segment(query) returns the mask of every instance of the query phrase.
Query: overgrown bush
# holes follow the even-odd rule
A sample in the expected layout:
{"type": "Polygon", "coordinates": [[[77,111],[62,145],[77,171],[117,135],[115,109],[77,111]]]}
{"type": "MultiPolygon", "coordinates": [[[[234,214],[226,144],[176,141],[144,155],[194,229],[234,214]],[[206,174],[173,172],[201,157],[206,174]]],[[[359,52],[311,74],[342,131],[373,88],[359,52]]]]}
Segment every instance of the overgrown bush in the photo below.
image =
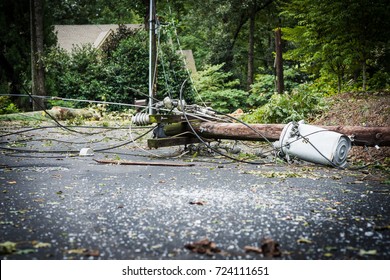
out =
{"type": "MultiPolygon", "coordinates": [[[[253,107],[258,107],[266,104],[271,97],[276,91],[275,81],[275,76],[270,74],[259,74],[255,76],[255,83],[251,86],[250,95],[248,100],[248,104],[253,107]]],[[[301,84],[309,80],[306,74],[300,72],[297,68],[293,67],[285,67],[284,72],[284,84],[285,92],[291,92],[301,84]]]]}
{"type": "Polygon", "coordinates": [[[17,107],[11,100],[8,96],[0,96],[0,115],[5,114],[17,113],[21,111],[17,108],[17,107]]]}
{"type": "MultiPolygon", "coordinates": [[[[114,41],[109,41],[110,45],[102,50],[98,50],[89,45],[74,48],[71,54],[57,48],[52,50],[46,57],[48,91],[50,95],[76,99],[94,100],[133,104],[134,100],[148,98],[148,76],[149,70],[148,35],[145,31],[130,32],[122,27],[116,31],[124,33],[116,36],[114,41]]],[[[168,94],[177,99],[182,82],[188,77],[183,65],[181,57],[171,48],[161,44],[160,49],[160,57],[164,57],[163,61],[159,60],[157,65],[158,81],[156,98],[161,99],[168,94]]],[[[192,93],[190,87],[186,87],[186,100],[192,100],[192,93]]],[[[109,106],[110,110],[125,109],[121,106],[109,106]]],[[[86,104],[79,103],[84,108],[86,104]]]]}
{"type": "Polygon", "coordinates": [[[376,72],[368,82],[368,87],[369,89],[378,90],[390,90],[390,73],[384,72],[385,71],[381,72],[376,72]]]}
{"type": "Polygon", "coordinates": [[[248,93],[244,91],[235,88],[239,85],[239,80],[231,80],[232,73],[222,71],[223,64],[218,65],[209,65],[202,71],[198,71],[194,78],[194,83],[199,95],[194,98],[198,102],[205,102],[216,110],[224,113],[233,111],[242,107],[247,107],[246,102],[247,104],[248,93]]]}
{"type": "MultiPolygon", "coordinates": [[[[47,57],[46,59],[47,77],[50,95],[58,96],[68,98],[91,100],[101,100],[102,97],[109,93],[109,90],[105,80],[105,76],[104,65],[100,58],[100,51],[95,49],[90,45],[84,45],[81,47],[77,47],[73,49],[71,55],[60,49],[53,49],[47,57]]],[[[85,106],[85,104],[79,104],[79,106],[85,106]]]]}
{"type": "Polygon", "coordinates": [[[324,101],[324,92],[319,91],[309,84],[301,84],[290,93],[280,94],[274,93],[266,104],[255,110],[251,114],[244,116],[244,121],[252,123],[287,123],[291,121],[296,121],[309,118],[325,109],[326,105],[324,101]]]}

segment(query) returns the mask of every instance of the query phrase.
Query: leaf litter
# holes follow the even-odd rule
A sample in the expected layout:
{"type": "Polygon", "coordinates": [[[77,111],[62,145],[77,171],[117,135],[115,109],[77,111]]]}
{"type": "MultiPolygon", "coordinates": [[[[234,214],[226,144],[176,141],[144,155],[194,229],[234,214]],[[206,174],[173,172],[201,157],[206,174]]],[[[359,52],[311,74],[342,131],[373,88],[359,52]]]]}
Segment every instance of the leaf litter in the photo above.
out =
{"type": "Polygon", "coordinates": [[[201,254],[205,254],[209,256],[222,253],[222,249],[218,248],[215,242],[211,241],[207,238],[205,238],[198,241],[192,242],[194,243],[189,243],[184,246],[187,249],[195,253],[201,254]]]}
{"type": "Polygon", "coordinates": [[[264,257],[269,258],[275,257],[279,257],[283,256],[280,250],[280,244],[272,239],[270,238],[264,238],[261,240],[261,244],[260,248],[251,246],[245,246],[244,249],[247,253],[251,253],[251,252],[259,254],[263,254],[264,257]]]}

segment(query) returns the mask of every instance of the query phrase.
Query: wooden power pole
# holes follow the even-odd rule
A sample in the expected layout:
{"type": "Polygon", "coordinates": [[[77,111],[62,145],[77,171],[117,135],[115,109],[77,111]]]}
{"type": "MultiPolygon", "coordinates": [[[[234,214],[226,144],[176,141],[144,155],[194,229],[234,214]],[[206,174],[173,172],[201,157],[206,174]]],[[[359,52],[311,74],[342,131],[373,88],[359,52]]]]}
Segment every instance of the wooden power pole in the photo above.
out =
{"type": "MultiPolygon", "coordinates": [[[[210,139],[233,139],[238,140],[265,141],[264,137],[271,141],[278,141],[285,124],[251,124],[250,127],[239,123],[199,122],[201,123],[194,123],[193,126],[196,132],[202,137],[210,139]]],[[[353,144],[357,146],[390,146],[390,127],[374,127],[352,126],[318,126],[327,130],[332,131],[351,136],[353,136],[353,144]]]]}
{"type": "MultiPolygon", "coordinates": [[[[32,89],[32,95],[46,96],[45,79],[44,66],[43,62],[44,44],[43,19],[43,0],[30,0],[30,22],[31,44],[31,67],[32,89]]],[[[33,111],[45,109],[44,98],[33,98],[33,111]]]]}
{"type": "Polygon", "coordinates": [[[277,92],[281,95],[284,91],[284,84],[283,67],[282,46],[281,33],[281,29],[282,28],[278,27],[275,32],[275,47],[276,53],[275,62],[276,74],[277,92]]]}

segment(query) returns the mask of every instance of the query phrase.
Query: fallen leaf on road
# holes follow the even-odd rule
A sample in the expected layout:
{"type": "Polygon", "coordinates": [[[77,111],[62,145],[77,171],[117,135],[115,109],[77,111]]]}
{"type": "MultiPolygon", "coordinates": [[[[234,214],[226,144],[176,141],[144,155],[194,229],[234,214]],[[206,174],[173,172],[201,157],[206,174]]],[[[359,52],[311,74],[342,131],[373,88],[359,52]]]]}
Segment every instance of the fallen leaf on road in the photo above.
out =
{"type": "Polygon", "coordinates": [[[222,250],[217,247],[215,242],[209,241],[210,240],[206,238],[201,240],[200,240],[193,243],[187,244],[184,247],[189,250],[196,253],[209,255],[210,256],[214,254],[222,252],[220,251],[222,250]]]}
{"type": "Polygon", "coordinates": [[[202,205],[202,206],[207,203],[204,201],[192,201],[190,202],[189,203],[189,204],[194,205],[202,205]]]}
{"type": "Polygon", "coordinates": [[[389,225],[383,226],[374,226],[374,230],[377,231],[379,231],[390,230],[390,223],[389,225]]]}
{"type": "Polygon", "coordinates": [[[34,249],[24,249],[20,250],[18,250],[18,251],[14,253],[17,255],[23,255],[25,254],[36,253],[36,250],[34,249]]]}
{"type": "Polygon", "coordinates": [[[263,254],[265,258],[266,257],[279,257],[281,256],[281,252],[279,248],[279,243],[275,242],[273,239],[269,238],[263,238],[261,242],[261,248],[250,246],[245,246],[244,249],[247,253],[254,252],[252,253],[263,254]]]}
{"type": "Polygon", "coordinates": [[[302,238],[302,237],[298,239],[297,242],[298,243],[311,244],[312,242],[312,241],[306,238],[302,238]]]}
{"type": "Polygon", "coordinates": [[[85,256],[90,257],[99,257],[100,255],[100,254],[99,250],[87,250],[87,253],[86,251],[85,256]]]}
{"type": "Polygon", "coordinates": [[[260,248],[251,246],[245,246],[244,249],[247,253],[251,252],[261,254],[262,252],[262,250],[260,248]]]}
{"type": "Polygon", "coordinates": [[[279,243],[270,238],[264,238],[262,241],[261,249],[265,257],[277,257],[281,256],[281,253],[279,249],[279,243]]]}
{"type": "Polygon", "coordinates": [[[46,248],[51,247],[51,244],[50,243],[38,242],[34,241],[36,242],[33,242],[33,247],[36,248],[46,248]]]}
{"type": "Polygon", "coordinates": [[[71,249],[66,251],[66,253],[71,254],[83,254],[88,250],[84,248],[79,248],[77,249],[71,249]]]}
{"type": "Polygon", "coordinates": [[[360,256],[369,255],[375,255],[377,254],[377,250],[367,250],[367,251],[363,249],[361,249],[359,250],[359,254],[360,256]]]}
{"type": "Polygon", "coordinates": [[[11,254],[16,251],[16,243],[9,241],[7,241],[3,243],[0,243],[0,254],[11,254]]]}

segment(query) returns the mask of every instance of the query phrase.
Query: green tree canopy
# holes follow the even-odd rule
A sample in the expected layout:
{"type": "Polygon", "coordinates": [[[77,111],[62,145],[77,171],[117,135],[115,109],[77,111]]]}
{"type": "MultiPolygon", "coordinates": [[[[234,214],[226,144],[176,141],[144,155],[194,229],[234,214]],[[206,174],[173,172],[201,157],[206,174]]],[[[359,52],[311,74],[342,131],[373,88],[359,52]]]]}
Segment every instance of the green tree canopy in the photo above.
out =
{"type": "Polygon", "coordinates": [[[285,54],[287,58],[301,62],[307,71],[317,75],[330,73],[337,76],[339,91],[343,80],[352,79],[357,80],[357,74],[360,74],[363,91],[366,86],[368,72],[371,76],[380,69],[388,68],[388,45],[390,41],[389,6],[386,0],[379,0],[374,2],[366,0],[349,1],[341,0],[291,0],[285,2],[282,8],[282,15],[295,21],[296,25],[284,28],[284,39],[293,42],[296,48],[285,54]]]}

